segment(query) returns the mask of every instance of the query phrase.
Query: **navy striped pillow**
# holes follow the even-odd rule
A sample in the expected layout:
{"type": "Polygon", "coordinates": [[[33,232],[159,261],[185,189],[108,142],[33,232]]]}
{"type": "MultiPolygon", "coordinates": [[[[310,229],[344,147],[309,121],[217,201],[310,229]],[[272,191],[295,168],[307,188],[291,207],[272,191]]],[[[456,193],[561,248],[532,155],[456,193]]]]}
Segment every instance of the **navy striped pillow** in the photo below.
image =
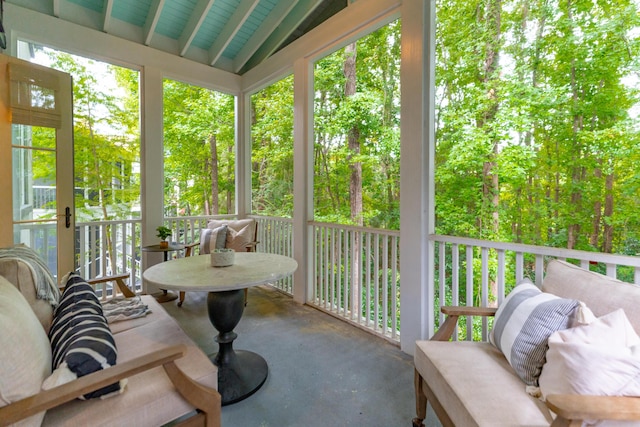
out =
{"type": "Polygon", "coordinates": [[[580,305],[579,301],[570,299],[564,299],[548,293],[544,293],[527,279],[513,289],[497,310],[492,331],[490,335],[490,341],[501,350],[518,375],[527,385],[538,386],[538,379],[546,359],[546,352],[548,348],[548,338],[553,332],[570,327],[576,310],[580,305]]]}
{"type": "MultiPolygon", "coordinates": [[[[103,313],[102,307],[93,289],[86,281],[73,272],[68,279],[59,304],[55,311],[52,325],[49,332],[49,336],[52,347],[52,366],[54,370],[66,365],[78,377],[115,365],[117,356],[117,351],[114,339],[103,313]]],[[[120,390],[120,383],[116,383],[85,395],[85,399],[97,397],[120,390]]]]}

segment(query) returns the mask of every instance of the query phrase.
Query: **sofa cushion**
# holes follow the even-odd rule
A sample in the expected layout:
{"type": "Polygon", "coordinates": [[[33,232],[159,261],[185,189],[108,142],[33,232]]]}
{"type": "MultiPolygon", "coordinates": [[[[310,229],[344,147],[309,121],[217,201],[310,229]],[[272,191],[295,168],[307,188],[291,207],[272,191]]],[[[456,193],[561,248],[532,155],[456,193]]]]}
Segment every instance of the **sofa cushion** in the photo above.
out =
{"type": "MultiPolygon", "coordinates": [[[[11,282],[0,276],[0,361],[0,406],[5,406],[21,399],[38,393],[44,380],[51,372],[51,350],[45,331],[24,297],[11,282]]],[[[18,423],[21,426],[39,426],[44,416],[44,411],[18,423]]]]}
{"type": "Polygon", "coordinates": [[[544,363],[548,336],[560,329],[565,329],[571,326],[573,314],[580,304],[577,300],[560,298],[554,295],[542,292],[527,279],[516,286],[500,305],[496,313],[490,341],[501,350],[520,378],[528,385],[537,386],[540,373],[544,363]]]}
{"type": "MultiPolygon", "coordinates": [[[[94,399],[85,402],[77,401],[70,402],[47,412],[43,425],[73,425],[77,426],[96,425],[104,426],[145,425],[152,426],[163,425],[181,416],[192,412],[193,408],[177,392],[161,366],[127,378],[127,392],[108,399],[94,399]]],[[[186,374],[201,384],[213,388],[217,388],[217,368],[182,330],[177,323],[151,296],[146,302],[153,312],[148,316],[151,321],[140,324],[141,319],[133,319],[139,326],[125,329],[114,335],[118,351],[118,363],[124,363],[136,357],[151,353],[166,346],[187,344],[186,355],[176,361],[177,366],[186,374]]],[[[120,323],[126,324],[131,321],[125,321],[120,323]]]]}
{"type": "Polygon", "coordinates": [[[212,228],[201,229],[199,253],[201,254],[208,254],[212,252],[217,249],[221,249],[225,248],[228,231],[227,225],[223,225],[212,229],[212,228]]]}
{"type": "Polygon", "coordinates": [[[640,310],[638,310],[637,303],[640,299],[640,286],[624,282],[593,272],[586,270],[569,263],[558,260],[552,260],[547,264],[546,274],[542,283],[542,290],[564,298],[570,298],[577,299],[585,303],[593,312],[595,316],[600,317],[622,307],[634,329],[640,333],[640,310]]]}
{"type": "MultiPolygon", "coordinates": [[[[99,301],[94,290],[86,281],[76,274],[71,273],[67,281],[60,302],[54,313],[54,317],[49,334],[51,342],[54,372],[51,378],[47,380],[47,388],[62,384],[74,379],[73,375],[80,377],[115,365],[117,356],[116,345],[99,301]],[[68,370],[72,372],[70,376],[68,370]]],[[[85,394],[84,398],[94,398],[120,390],[119,382],[90,393],[85,394]]]]}
{"type": "Polygon", "coordinates": [[[503,355],[497,348],[486,342],[463,342],[417,341],[414,358],[415,367],[446,409],[454,425],[461,426],[511,427],[518,425],[525,425],[529,427],[548,427],[552,420],[550,413],[541,401],[525,393],[523,384],[503,355]]]}

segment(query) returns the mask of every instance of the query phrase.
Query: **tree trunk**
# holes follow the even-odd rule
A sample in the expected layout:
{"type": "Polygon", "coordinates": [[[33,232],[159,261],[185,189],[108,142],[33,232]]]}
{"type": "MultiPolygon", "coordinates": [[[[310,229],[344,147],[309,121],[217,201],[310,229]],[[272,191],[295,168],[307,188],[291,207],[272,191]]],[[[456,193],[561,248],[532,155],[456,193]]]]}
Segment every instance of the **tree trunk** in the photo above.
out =
{"type": "MultiPolygon", "coordinates": [[[[499,108],[498,93],[498,87],[499,79],[498,72],[501,32],[500,28],[501,12],[501,0],[489,1],[486,7],[484,19],[489,36],[486,46],[485,59],[482,80],[487,92],[487,96],[490,101],[477,124],[481,128],[486,132],[491,132],[490,126],[494,121],[499,108]]],[[[492,236],[497,236],[499,229],[499,177],[495,170],[497,158],[499,153],[499,139],[492,136],[492,150],[484,164],[483,171],[483,201],[491,218],[491,230],[492,236]]]]}
{"type": "MultiPolygon", "coordinates": [[[[592,233],[589,239],[589,244],[595,248],[599,247],[598,246],[598,242],[600,233],[600,229],[602,218],[602,203],[598,198],[594,203],[593,210],[592,233]]],[[[600,181],[602,177],[602,171],[600,167],[597,167],[594,172],[595,177],[600,181]]],[[[597,163],[601,164],[601,160],[597,163]]]]}
{"type": "MultiPolygon", "coordinates": [[[[582,182],[584,172],[581,166],[581,156],[582,156],[580,144],[578,138],[578,133],[583,129],[583,116],[580,114],[575,114],[573,118],[572,132],[573,146],[572,184],[571,201],[569,208],[575,212],[580,212],[582,208],[582,193],[579,189],[582,182]]],[[[570,82],[575,112],[580,110],[577,107],[580,102],[580,94],[577,79],[576,61],[575,57],[571,59],[571,71],[570,82]]],[[[574,249],[579,239],[581,228],[579,223],[575,222],[568,224],[567,235],[567,249],[574,249]]],[[[571,0],[570,0],[567,8],[569,21],[573,21],[571,0]]]]}
{"type": "Polygon", "coordinates": [[[614,227],[611,221],[614,209],[614,197],[613,193],[614,181],[614,174],[611,173],[605,176],[605,199],[603,235],[602,251],[606,253],[611,253],[613,249],[613,235],[614,227]]]}

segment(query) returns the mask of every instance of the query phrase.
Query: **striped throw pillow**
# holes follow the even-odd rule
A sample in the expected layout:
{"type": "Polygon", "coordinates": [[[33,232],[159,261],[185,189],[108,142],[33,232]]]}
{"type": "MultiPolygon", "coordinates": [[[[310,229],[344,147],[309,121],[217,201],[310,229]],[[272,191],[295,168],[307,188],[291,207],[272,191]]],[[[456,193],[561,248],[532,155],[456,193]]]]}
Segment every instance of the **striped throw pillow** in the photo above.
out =
{"type": "Polygon", "coordinates": [[[199,252],[202,256],[202,254],[208,254],[212,252],[216,249],[221,249],[225,248],[227,236],[228,229],[227,225],[223,225],[213,229],[206,228],[201,230],[200,241],[200,245],[199,252]]]}
{"type": "Polygon", "coordinates": [[[548,348],[548,338],[555,331],[568,328],[572,325],[572,318],[576,310],[580,305],[579,301],[561,298],[549,293],[544,293],[527,279],[515,287],[504,300],[497,310],[492,331],[490,335],[490,341],[501,350],[520,378],[528,385],[537,387],[540,374],[546,359],[546,352],[548,348]]]}
{"type": "MultiPolygon", "coordinates": [[[[53,321],[49,333],[52,349],[52,365],[54,372],[48,381],[54,386],[111,366],[116,364],[117,352],[116,345],[99,301],[94,290],[86,281],[73,272],[68,279],[59,304],[54,313],[53,321]]],[[[85,399],[99,397],[120,390],[120,383],[115,383],[98,390],[84,395],[85,399]]]]}

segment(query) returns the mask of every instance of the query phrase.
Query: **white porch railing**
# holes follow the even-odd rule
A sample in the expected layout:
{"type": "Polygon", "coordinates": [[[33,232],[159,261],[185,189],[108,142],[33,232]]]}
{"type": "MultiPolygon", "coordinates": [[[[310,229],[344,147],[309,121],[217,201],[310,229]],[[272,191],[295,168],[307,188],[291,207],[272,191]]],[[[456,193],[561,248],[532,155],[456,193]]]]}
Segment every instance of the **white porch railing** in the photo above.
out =
{"type": "Polygon", "coordinates": [[[313,266],[314,274],[313,293],[309,303],[320,309],[395,342],[399,342],[400,332],[399,316],[400,288],[399,255],[399,231],[393,231],[324,223],[312,223],[314,240],[313,249],[313,266]]]}
{"type": "MultiPolygon", "coordinates": [[[[257,240],[259,243],[255,249],[259,252],[272,253],[293,257],[293,221],[287,218],[251,215],[250,217],[255,219],[258,224],[258,231],[257,240]]],[[[290,276],[271,284],[276,288],[289,295],[293,295],[293,277],[290,276]]]]}
{"type": "MultiPolygon", "coordinates": [[[[493,242],[467,238],[437,235],[432,235],[428,238],[435,244],[435,277],[434,304],[436,311],[436,325],[442,324],[444,316],[439,310],[439,305],[489,306],[501,302],[510,289],[524,277],[529,277],[539,287],[542,283],[546,261],[556,258],[575,263],[583,268],[593,270],[624,281],[640,284],[640,257],[628,256],[509,243],[493,242]]],[[[461,318],[459,324],[460,334],[454,334],[455,339],[478,340],[487,340],[490,323],[485,319],[461,318]]]]}
{"type": "MultiPolygon", "coordinates": [[[[399,232],[342,225],[310,222],[313,238],[312,266],[314,280],[308,304],[394,342],[400,339],[400,309],[399,232]]],[[[640,284],[640,257],[618,255],[436,235],[430,235],[429,240],[434,243],[435,253],[434,271],[435,283],[433,298],[437,312],[434,319],[436,326],[445,321],[438,309],[441,304],[482,306],[498,304],[518,281],[527,276],[540,286],[543,278],[545,263],[552,258],[563,259],[622,280],[640,284]]],[[[141,220],[80,223],[76,226],[78,249],[79,273],[89,278],[128,271],[136,288],[140,292],[141,220]]],[[[258,251],[292,256],[292,219],[252,215],[258,222],[258,251]]],[[[164,223],[174,231],[173,241],[183,243],[198,242],[200,231],[212,217],[167,217],[164,223]]],[[[485,319],[461,318],[456,339],[486,340],[492,324],[485,319]]],[[[288,294],[294,294],[292,277],[274,283],[275,287],[288,294]]],[[[218,216],[214,218],[234,218],[230,216],[218,216]]]]}
{"type": "Polygon", "coordinates": [[[164,221],[164,225],[171,229],[173,233],[171,241],[183,244],[190,244],[199,242],[200,234],[200,229],[206,229],[208,221],[216,219],[218,220],[225,219],[235,219],[235,215],[217,215],[215,216],[192,216],[170,217],[165,217],[164,221]]]}
{"type": "MultiPolygon", "coordinates": [[[[272,253],[289,256],[293,256],[292,243],[292,220],[286,218],[251,215],[257,222],[258,228],[256,252],[272,253]]],[[[208,221],[215,219],[236,219],[235,215],[218,215],[216,216],[206,216],[172,217],[165,218],[165,225],[174,231],[172,241],[184,244],[189,244],[199,242],[200,230],[206,228],[208,221]]],[[[291,296],[293,292],[293,281],[292,277],[287,277],[271,284],[271,285],[291,296]]]]}
{"type": "MultiPolygon", "coordinates": [[[[101,221],[81,223],[76,223],[76,247],[77,271],[81,276],[87,279],[117,274],[129,273],[129,285],[134,287],[137,292],[141,292],[141,220],[119,220],[117,221],[101,221]]],[[[108,288],[113,284],[107,284],[108,288]]]]}

